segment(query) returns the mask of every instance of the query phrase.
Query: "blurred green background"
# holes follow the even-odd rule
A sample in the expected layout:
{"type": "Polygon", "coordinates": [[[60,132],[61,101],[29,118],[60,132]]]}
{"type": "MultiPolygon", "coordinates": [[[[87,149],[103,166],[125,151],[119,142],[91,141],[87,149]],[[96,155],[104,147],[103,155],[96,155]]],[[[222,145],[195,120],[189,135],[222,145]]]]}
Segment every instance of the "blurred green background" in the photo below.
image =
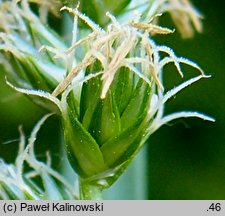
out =
{"type": "MultiPolygon", "coordinates": [[[[149,140],[149,199],[225,199],[225,92],[224,88],[225,84],[225,72],[224,74],[225,63],[224,59],[225,55],[224,48],[225,43],[224,4],[220,1],[196,1],[192,1],[204,16],[204,29],[203,34],[196,35],[194,40],[181,41],[178,37],[171,38],[168,42],[166,37],[163,42],[174,47],[177,53],[192,59],[200,65],[207,73],[212,75],[211,79],[202,80],[190,87],[186,89],[170,102],[167,108],[168,112],[185,109],[190,110],[197,110],[212,116],[216,119],[216,123],[207,122],[197,119],[184,119],[174,122],[173,127],[165,126],[156,132],[149,140]]],[[[175,75],[171,70],[166,76],[165,81],[177,80],[175,75]]]]}
{"type": "MultiPolygon", "coordinates": [[[[166,113],[182,110],[194,110],[202,112],[214,117],[217,121],[214,123],[208,122],[198,119],[181,119],[164,126],[151,136],[146,146],[136,160],[129,169],[113,187],[106,193],[105,197],[109,199],[209,199],[225,199],[225,93],[224,89],[225,83],[225,74],[224,70],[225,66],[225,43],[224,4],[220,0],[210,1],[211,0],[199,1],[196,0],[192,3],[204,14],[204,30],[202,34],[196,34],[194,39],[188,40],[182,40],[176,31],[173,35],[157,37],[157,42],[172,47],[177,55],[189,58],[198,63],[204,70],[208,74],[213,76],[209,79],[201,80],[180,93],[167,104],[166,109],[166,113]]],[[[36,121],[46,112],[36,106],[26,97],[15,93],[5,85],[4,74],[0,72],[0,157],[2,157],[8,162],[12,162],[15,158],[18,147],[18,133],[18,126],[22,124],[27,137],[36,121]]],[[[40,159],[44,157],[46,150],[51,150],[53,157],[53,161],[56,167],[60,166],[63,162],[60,156],[60,120],[56,117],[51,117],[42,128],[39,134],[36,147],[36,150],[40,159]]],[[[174,66],[167,66],[165,73],[165,85],[169,88],[175,83],[176,85],[182,81],[175,71],[174,66]]],[[[189,67],[188,67],[183,67],[186,78],[198,74],[189,67]]],[[[167,26],[174,26],[168,17],[163,15],[161,24],[167,26]]]]}

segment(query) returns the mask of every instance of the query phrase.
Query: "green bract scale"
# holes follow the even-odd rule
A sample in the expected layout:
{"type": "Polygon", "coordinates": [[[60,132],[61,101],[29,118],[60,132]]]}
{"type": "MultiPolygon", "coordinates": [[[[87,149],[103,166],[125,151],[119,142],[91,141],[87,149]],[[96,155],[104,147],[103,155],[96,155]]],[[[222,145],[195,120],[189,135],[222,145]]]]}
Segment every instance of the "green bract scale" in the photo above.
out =
{"type": "MultiPolygon", "coordinates": [[[[103,87],[101,78],[97,77],[90,80],[83,84],[81,93],[79,113],[75,107],[69,105],[64,117],[64,127],[66,143],[69,156],[76,171],[83,177],[89,177],[118,167],[126,163],[139,147],[141,140],[145,138],[145,133],[149,124],[148,111],[150,107],[151,93],[151,87],[145,82],[134,74],[129,72],[127,68],[121,68],[118,72],[104,99],[101,98],[101,92],[103,87]]],[[[87,68],[86,73],[89,73],[96,68],[92,67],[87,68]]],[[[98,61],[95,65],[99,65],[98,61]]],[[[70,104],[69,99],[68,100],[68,104],[70,104]]]]}

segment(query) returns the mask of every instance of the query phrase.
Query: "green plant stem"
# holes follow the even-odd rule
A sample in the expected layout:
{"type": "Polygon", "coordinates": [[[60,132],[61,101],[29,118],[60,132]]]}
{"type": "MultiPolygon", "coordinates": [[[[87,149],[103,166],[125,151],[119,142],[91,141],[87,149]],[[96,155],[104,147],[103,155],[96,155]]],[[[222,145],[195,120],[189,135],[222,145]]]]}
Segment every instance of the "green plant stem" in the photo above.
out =
{"type": "Polygon", "coordinates": [[[84,180],[80,179],[80,199],[83,200],[102,200],[102,190],[98,185],[89,183],[90,182],[85,182],[84,180]]]}

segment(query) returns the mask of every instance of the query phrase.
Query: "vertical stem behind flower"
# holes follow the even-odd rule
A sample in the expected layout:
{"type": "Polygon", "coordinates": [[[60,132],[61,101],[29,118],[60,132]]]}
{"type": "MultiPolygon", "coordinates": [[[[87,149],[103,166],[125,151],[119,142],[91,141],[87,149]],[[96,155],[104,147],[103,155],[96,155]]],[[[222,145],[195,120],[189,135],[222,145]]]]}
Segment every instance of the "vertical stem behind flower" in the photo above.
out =
{"type": "Polygon", "coordinates": [[[98,185],[94,184],[92,184],[83,180],[80,177],[80,199],[83,200],[102,200],[102,190],[98,185]]]}

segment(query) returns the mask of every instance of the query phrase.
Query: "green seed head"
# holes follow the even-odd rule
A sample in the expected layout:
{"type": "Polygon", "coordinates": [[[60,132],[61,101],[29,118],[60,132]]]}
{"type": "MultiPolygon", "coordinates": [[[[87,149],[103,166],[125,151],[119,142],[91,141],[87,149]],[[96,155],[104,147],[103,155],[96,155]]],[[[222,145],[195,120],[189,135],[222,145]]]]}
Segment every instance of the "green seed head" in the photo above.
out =
{"type": "MultiPolygon", "coordinates": [[[[155,11],[146,9],[145,16],[136,15],[131,17],[129,15],[124,23],[120,21],[110,13],[105,13],[109,22],[103,29],[98,24],[104,24],[108,21],[97,16],[95,20],[91,19],[93,12],[86,6],[85,1],[81,1],[81,9],[87,10],[88,17],[79,11],[78,7],[74,9],[65,6],[60,10],[66,10],[74,16],[74,22],[72,34],[72,41],[70,46],[66,46],[62,39],[40,21],[39,17],[34,14],[25,0],[15,4],[6,10],[2,6],[0,13],[9,15],[15,19],[8,19],[8,24],[0,25],[4,32],[0,34],[0,47],[4,61],[8,62],[10,75],[17,87],[12,87],[18,91],[29,95],[43,98],[56,105],[62,118],[65,143],[68,157],[73,168],[83,181],[106,188],[110,186],[123,172],[152,133],[167,122],[180,117],[198,117],[208,120],[214,120],[196,112],[180,112],[164,116],[163,112],[165,103],[179,91],[202,78],[206,77],[198,65],[187,59],[179,57],[168,47],[156,44],[153,39],[154,34],[171,34],[172,30],[158,26],[151,22],[158,13],[168,11],[172,13],[168,4],[160,5],[158,1],[153,1],[155,11]],[[200,71],[200,75],[186,81],[171,90],[164,92],[163,81],[164,66],[172,62],[176,69],[183,78],[183,74],[180,65],[186,64],[195,68],[200,71]],[[79,28],[79,20],[87,24],[89,31],[79,28]],[[21,29],[16,29],[9,27],[14,24],[19,24],[21,29]],[[165,11],[160,11],[163,7],[165,11]]],[[[195,23],[199,28],[199,20],[187,1],[177,1],[183,9],[181,15],[187,15],[186,19],[195,23]]],[[[103,10],[109,10],[115,12],[122,10],[122,4],[127,5],[130,1],[119,1],[118,5],[108,1],[103,1],[106,6],[103,10]]],[[[102,9],[95,1],[88,1],[96,6],[98,11],[102,9]]],[[[168,1],[172,7],[175,1],[168,1]]]]}

